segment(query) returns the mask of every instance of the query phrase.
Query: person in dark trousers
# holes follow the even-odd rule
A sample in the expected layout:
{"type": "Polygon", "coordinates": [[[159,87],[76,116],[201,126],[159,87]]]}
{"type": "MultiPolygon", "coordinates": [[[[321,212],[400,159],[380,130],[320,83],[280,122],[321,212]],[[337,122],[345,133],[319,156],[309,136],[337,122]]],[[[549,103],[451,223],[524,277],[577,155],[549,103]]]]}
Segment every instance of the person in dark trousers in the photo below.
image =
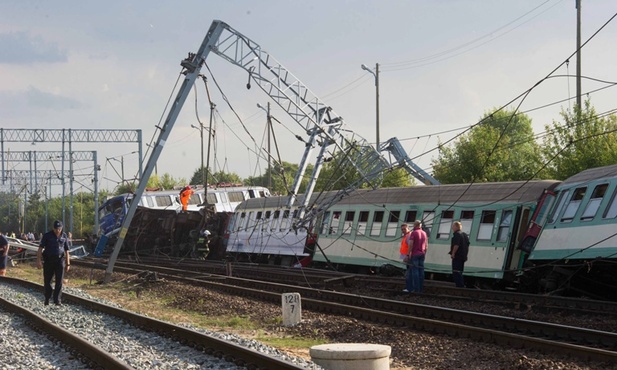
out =
{"type": "Polygon", "coordinates": [[[49,305],[49,301],[53,293],[53,302],[57,305],[61,305],[61,294],[64,271],[68,272],[70,268],[70,259],[68,239],[67,235],[62,231],[63,225],[61,221],[56,220],[53,225],[53,229],[45,233],[41,239],[37,254],[37,269],[43,267],[44,285],[45,293],[45,305],[49,305]],[[55,275],[55,286],[52,290],[51,282],[55,275]]]}
{"type": "Polygon", "coordinates": [[[451,242],[451,249],[449,253],[451,255],[452,263],[452,274],[456,287],[464,287],[464,277],[463,279],[464,264],[467,259],[469,244],[469,238],[462,230],[462,226],[461,222],[455,221],[452,226],[453,234],[451,242]]]}
{"type": "Polygon", "coordinates": [[[7,239],[0,233],[0,276],[5,276],[6,274],[6,270],[8,262],[9,243],[7,239]]]}
{"type": "Polygon", "coordinates": [[[422,225],[421,221],[417,220],[414,223],[414,228],[410,235],[408,240],[409,252],[408,251],[410,270],[407,279],[412,281],[407,285],[412,288],[411,292],[422,293],[424,285],[424,267],[425,257],[428,245],[428,238],[426,232],[422,229],[422,225]]]}
{"type": "Polygon", "coordinates": [[[401,226],[401,235],[402,237],[399,251],[400,253],[400,257],[406,265],[406,269],[405,278],[406,286],[403,290],[404,293],[409,293],[413,290],[411,285],[411,281],[409,276],[410,272],[409,248],[408,243],[408,239],[411,232],[409,228],[408,224],[404,223],[401,226]]]}

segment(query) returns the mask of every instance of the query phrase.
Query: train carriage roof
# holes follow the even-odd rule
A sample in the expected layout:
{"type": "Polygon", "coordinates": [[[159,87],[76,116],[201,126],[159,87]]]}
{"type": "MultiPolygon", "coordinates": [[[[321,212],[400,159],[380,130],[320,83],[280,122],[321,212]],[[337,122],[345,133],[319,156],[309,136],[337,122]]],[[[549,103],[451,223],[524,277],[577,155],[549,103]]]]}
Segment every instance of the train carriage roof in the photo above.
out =
{"type": "Polygon", "coordinates": [[[536,201],[544,190],[556,186],[558,181],[545,181],[511,182],[462,184],[421,186],[399,188],[384,188],[371,191],[364,190],[355,192],[350,196],[342,200],[339,204],[380,204],[407,203],[411,204],[432,203],[448,204],[457,203],[480,203],[501,202],[514,203],[536,201]]]}
{"type": "Polygon", "coordinates": [[[565,185],[582,182],[595,180],[602,178],[611,178],[617,176],[617,165],[610,165],[608,166],[598,167],[585,170],[574,175],[566,179],[563,183],[565,185]]]}
{"type": "MultiPolygon", "coordinates": [[[[443,185],[418,186],[397,188],[363,189],[356,190],[349,196],[339,201],[336,205],[369,204],[411,204],[434,203],[446,204],[461,203],[490,203],[494,202],[517,203],[536,201],[545,189],[551,189],[558,185],[559,181],[549,180],[537,180],[539,181],[519,182],[484,183],[443,185]]],[[[270,208],[268,209],[284,208],[289,196],[276,196],[274,197],[250,199],[240,204],[236,210],[270,208]]],[[[309,204],[313,204],[320,197],[327,198],[337,192],[326,192],[324,193],[314,193],[309,204]]],[[[304,200],[301,194],[295,203],[297,207],[304,200]]]]}

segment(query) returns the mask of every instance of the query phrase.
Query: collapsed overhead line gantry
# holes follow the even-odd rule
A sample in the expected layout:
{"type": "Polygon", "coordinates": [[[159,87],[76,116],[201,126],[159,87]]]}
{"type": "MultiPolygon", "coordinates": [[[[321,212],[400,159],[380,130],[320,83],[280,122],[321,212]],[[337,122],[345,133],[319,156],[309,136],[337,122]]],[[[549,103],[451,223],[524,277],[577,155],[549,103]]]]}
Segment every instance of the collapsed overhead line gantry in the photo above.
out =
{"type": "MultiPolygon", "coordinates": [[[[290,212],[290,217],[295,218],[297,227],[307,227],[315,218],[329,207],[366,182],[376,189],[380,184],[384,171],[397,167],[403,167],[425,184],[434,184],[439,183],[425,172],[409,166],[411,161],[404,152],[391,153],[402,147],[391,145],[375,148],[351,130],[343,127],[343,119],[334,112],[331,107],[325,104],[286,68],[264,50],[261,46],[222,21],[214,20],[197,52],[191,53],[181,63],[185,77],[177,93],[175,100],[170,104],[164,124],[160,130],[157,142],[150,155],[141,180],[135,193],[135,199],[139,199],[143,193],[148,179],[153,170],[184,103],[210,52],[217,55],[248,72],[249,80],[254,82],[300,126],[308,138],[305,142],[305,151],[302,158],[291,189],[286,207],[290,209],[298,199],[301,203],[297,213],[290,212]],[[340,164],[342,174],[347,169],[352,170],[359,174],[359,179],[329,198],[325,198],[310,207],[308,203],[320,172],[329,155],[342,152],[343,159],[340,164]],[[299,199],[299,191],[301,182],[314,149],[318,150],[313,170],[303,199],[299,199]],[[380,154],[382,150],[388,151],[397,161],[390,162],[380,154]]],[[[122,226],[106,271],[105,282],[110,280],[114,265],[137,207],[137,202],[133,201],[130,206],[122,226]]],[[[392,138],[390,143],[397,142],[396,138],[392,138]]]]}

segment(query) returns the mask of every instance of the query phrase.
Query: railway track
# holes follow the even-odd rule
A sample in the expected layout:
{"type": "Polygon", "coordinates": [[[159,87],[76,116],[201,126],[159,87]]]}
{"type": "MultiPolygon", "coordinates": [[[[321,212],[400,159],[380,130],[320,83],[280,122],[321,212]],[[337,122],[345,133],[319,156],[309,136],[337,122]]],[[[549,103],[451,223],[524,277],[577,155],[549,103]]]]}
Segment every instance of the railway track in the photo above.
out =
{"type": "MultiPolygon", "coordinates": [[[[101,314],[111,316],[114,320],[128,323],[139,330],[150,333],[155,333],[163,338],[167,338],[195,350],[198,355],[206,354],[215,359],[223,359],[231,364],[250,369],[302,369],[306,368],[270,355],[184,327],[175,325],[147,317],[67,293],[63,293],[63,300],[70,303],[61,309],[79,307],[93,311],[91,315],[95,317],[101,314]]],[[[0,305],[3,309],[17,314],[24,317],[26,321],[38,331],[46,333],[62,343],[92,368],[115,369],[131,369],[141,367],[129,365],[131,361],[108,354],[105,349],[92,343],[76,334],[72,330],[68,330],[42,317],[40,313],[36,313],[23,307],[17,301],[33,292],[42,297],[42,286],[26,281],[8,278],[2,278],[0,284],[5,285],[2,289],[8,289],[14,286],[25,288],[23,292],[17,294],[13,301],[0,297],[0,305]]],[[[118,340],[127,341],[123,334],[104,334],[106,328],[100,327],[101,331],[100,336],[117,336],[118,340]]],[[[138,337],[148,337],[152,334],[137,334],[138,337]]]]}
{"type": "Polygon", "coordinates": [[[525,348],[569,356],[590,361],[601,361],[615,363],[617,359],[617,334],[613,333],[529,320],[471,312],[440,307],[399,301],[275,283],[189,271],[157,266],[139,266],[118,261],[115,271],[133,274],[146,270],[155,272],[161,277],[241,296],[273,302],[280,302],[282,293],[297,292],[301,294],[303,307],[317,311],[347,316],[379,323],[432,333],[443,333],[455,336],[473,338],[480,341],[499,344],[510,347],[525,348]]]}
{"type": "MultiPolygon", "coordinates": [[[[381,295],[400,295],[404,285],[403,277],[393,278],[353,274],[305,268],[298,269],[256,264],[235,263],[229,266],[221,262],[185,260],[169,260],[146,256],[133,265],[137,268],[142,264],[152,265],[202,273],[207,273],[217,275],[227,275],[230,268],[233,276],[249,279],[274,282],[318,289],[344,291],[350,291],[355,288],[372,289],[384,293],[381,295]]],[[[452,283],[448,283],[426,280],[425,295],[450,300],[457,300],[475,302],[485,302],[515,308],[521,311],[532,311],[545,313],[554,312],[565,312],[583,314],[599,314],[617,317],[617,302],[544,295],[492,290],[472,289],[462,289],[454,287],[452,283]]]]}

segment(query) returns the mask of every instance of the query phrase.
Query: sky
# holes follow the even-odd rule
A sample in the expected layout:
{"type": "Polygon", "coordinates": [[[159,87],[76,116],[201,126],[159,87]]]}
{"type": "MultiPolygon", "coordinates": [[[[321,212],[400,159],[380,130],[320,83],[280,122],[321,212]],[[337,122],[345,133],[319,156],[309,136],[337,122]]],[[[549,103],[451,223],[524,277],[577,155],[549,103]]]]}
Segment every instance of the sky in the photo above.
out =
{"type": "MultiPolygon", "coordinates": [[[[181,71],[180,63],[189,53],[197,51],[213,20],[221,20],[257,43],[303,82],[318,97],[344,119],[346,127],[374,144],[376,137],[375,77],[360,67],[362,63],[373,69],[379,63],[380,141],[397,136],[414,162],[430,173],[438,142],[446,142],[480,120],[487,111],[505,106],[527,112],[537,135],[574,104],[576,92],[576,9],[574,0],[516,1],[447,0],[279,1],[275,0],[183,1],[52,1],[6,0],[0,1],[0,127],[7,129],[142,129],[145,155],[148,142],[157,137],[169,100],[176,97],[174,87],[181,71]],[[516,98],[531,89],[524,100],[516,98]]],[[[262,175],[268,164],[254,155],[255,147],[265,147],[266,113],[256,106],[271,103],[276,143],[283,161],[299,163],[305,146],[293,136],[304,135],[299,125],[257,87],[247,90],[247,73],[212,53],[206,59],[209,92],[216,107],[214,124],[217,131],[210,155],[211,169],[236,173],[243,178],[262,175]],[[246,126],[255,142],[244,132],[246,126]]],[[[608,21],[617,13],[615,0],[582,1],[581,32],[582,42],[589,40],[581,50],[582,91],[599,113],[616,108],[617,20],[608,21]]],[[[157,163],[156,173],[189,180],[202,161],[200,131],[192,126],[209,125],[209,102],[202,82],[190,94],[172,130],[157,163]]],[[[137,144],[91,143],[72,145],[75,151],[97,151],[100,187],[111,191],[120,181],[137,175],[137,144]]],[[[4,151],[62,151],[61,143],[17,143],[4,143],[4,151]]],[[[93,167],[89,162],[76,162],[76,191],[91,191],[93,167]]],[[[37,163],[38,170],[56,170],[59,163],[37,163]]],[[[8,163],[6,168],[28,170],[29,163],[8,163]]]]}

